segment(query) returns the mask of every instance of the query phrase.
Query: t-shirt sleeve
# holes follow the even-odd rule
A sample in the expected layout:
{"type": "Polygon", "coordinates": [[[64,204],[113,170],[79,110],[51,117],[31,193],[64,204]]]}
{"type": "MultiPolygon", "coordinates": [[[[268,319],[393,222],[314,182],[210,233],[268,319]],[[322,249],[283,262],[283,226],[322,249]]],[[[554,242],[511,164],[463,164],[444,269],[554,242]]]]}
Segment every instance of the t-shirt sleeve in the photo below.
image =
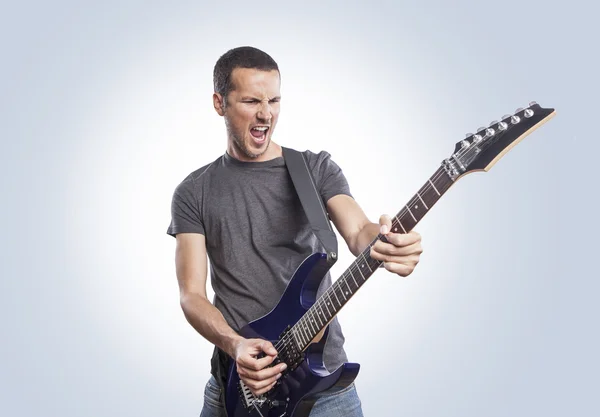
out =
{"type": "Polygon", "coordinates": [[[313,170],[316,184],[325,205],[329,199],[336,195],[343,194],[353,197],[350,191],[350,188],[346,178],[342,170],[338,164],[332,160],[331,155],[324,150],[317,155],[315,168],[313,170]]]}
{"type": "Polygon", "coordinates": [[[197,188],[195,182],[192,178],[188,178],[178,185],[173,194],[171,206],[171,222],[167,230],[168,235],[175,236],[179,233],[195,233],[206,234],[202,217],[201,204],[201,194],[197,188]]]}

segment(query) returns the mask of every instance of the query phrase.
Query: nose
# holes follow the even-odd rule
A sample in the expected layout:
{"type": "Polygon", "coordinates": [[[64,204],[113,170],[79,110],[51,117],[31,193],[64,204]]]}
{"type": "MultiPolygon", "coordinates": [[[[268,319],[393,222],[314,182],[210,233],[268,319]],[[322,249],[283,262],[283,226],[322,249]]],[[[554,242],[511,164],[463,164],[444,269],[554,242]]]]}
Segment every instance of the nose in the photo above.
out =
{"type": "Polygon", "coordinates": [[[259,109],[257,113],[257,118],[265,122],[270,122],[270,121],[272,117],[272,110],[270,105],[268,101],[262,101],[260,105],[259,109]]]}

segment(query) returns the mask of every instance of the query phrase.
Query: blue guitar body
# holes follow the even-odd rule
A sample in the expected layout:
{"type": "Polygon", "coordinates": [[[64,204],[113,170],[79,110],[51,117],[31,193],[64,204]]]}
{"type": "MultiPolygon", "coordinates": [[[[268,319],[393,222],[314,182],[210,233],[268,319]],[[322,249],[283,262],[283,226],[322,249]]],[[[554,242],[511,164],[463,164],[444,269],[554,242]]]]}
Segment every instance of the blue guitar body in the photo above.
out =
{"type": "MultiPolygon", "coordinates": [[[[268,393],[260,398],[264,401],[251,402],[257,398],[252,396],[250,404],[244,397],[244,393],[236,368],[235,361],[230,361],[225,394],[226,409],[228,417],[297,417],[308,416],[319,393],[337,391],[347,387],[355,380],[360,368],[359,364],[345,363],[331,373],[325,367],[323,361],[323,350],[328,333],[328,327],[320,341],[312,344],[302,354],[303,361],[295,367],[289,365],[277,385],[268,393]]],[[[247,338],[259,338],[271,341],[275,345],[284,331],[297,322],[315,302],[320,283],[330,267],[327,263],[327,255],[323,253],[315,253],[305,259],[296,271],[277,305],[270,313],[244,326],[238,333],[247,338]]]]}

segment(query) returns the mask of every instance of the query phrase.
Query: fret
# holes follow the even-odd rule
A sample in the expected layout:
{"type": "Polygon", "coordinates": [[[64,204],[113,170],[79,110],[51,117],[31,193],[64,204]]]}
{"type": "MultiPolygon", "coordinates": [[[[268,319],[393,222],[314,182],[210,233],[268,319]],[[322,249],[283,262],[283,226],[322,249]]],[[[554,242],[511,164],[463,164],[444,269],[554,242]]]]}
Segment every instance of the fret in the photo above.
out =
{"type": "MultiPolygon", "coordinates": [[[[405,234],[407,233],[407,232],[405,228],[398,217],[396,216],[395,218],[397,223],[399,224],[405,234]]],[[[392,230],[395,232],[397,232],[397,229],[395,228],[392,230]]],[[[392,225],[393,227],[393,224],[392,225]]]]}
{"type": "Polygon", "coordinates": [[[441,196],[440,192],[437,189],[431,180],[429,180],[429,182],[438,195],[439,196],[441,196]]]}
{"type": "MultiPolygon", "coordinates": [[[[298,346],[299,348],[300,344],[298,341],[298,336],[295,330],[292,328],[291,330],[292,338],[297,348],[298,346]]],[[[303,341],[302,343],[304,343],[303,341]]]]}
{"type": "Polygon", "coordinates": [[[414,220],[416,224],[417,221],[418,223],[418,221],[413,214],[410,209],[410,207],[406,206],[405,206],[408,210],[408,211],[414,220]]]}
{"type": "Polygon", "coordinates": [[[340,307],[342,307],[342,304],[337,296],[337,294],[334,287],[332,286],[333,291],[334,295],[337,300],[340,307]]]}
{"type": "Polygon", "coordinates": [[[421,220],[425,215],[428,211],[428,208],[423,204],[421,204],[417,198],[414,198],[412,202],[410,204],[411,209],[411,213],[417,220],[417,222],[421,220]]]}
{"type": "Polygon", "coordinates": [[[308,343],[310,340],[307,326],[306,325],[306,321],[304,317],[298,322],[300,323],[300,327],[306,341],[305,344],[309,344],[308,343]]]}
{"type": "MultiPolygon", "coordinates": [[[[368,261],[366,256],[364,252],[362,252],[361,255],[362,256],[365,263],[369,268],[369,272],[372,273],[373,273],[374,270],[371,266],[369,262],[369,260],[372,260],[373,260],[370,256],[368,261]]],[[[370,252],[371,245],[365,250],[370,252]]],[[[377,267],[377,265],[375,268],[376,271],[377,267]]],[[[361,273],[362,275],[362,272],[361,273]]]]}
{"type": "MultiPolygon", "coordinates": [[[[303,345],[307,343],[307,340],[306,342],[305,337],[302,332],[302,327],[300,326],[298,326],[298,331],[297,329],[296,334],[299,334],[299,338],[301,342],[303,345]]],[[[295,325],[294,327],[296,327],[295,325]]]]}
{"type": "Polygon", "coordinates": [[[325,320],[325,322],[327,322],[331,316],[328,319],[326,311],[324,307],[325,306],[325,302],[323,297],[322,296],[319,300],[319,307],[321,315],[325,320]]]}
{"type": "MultiPolygon", "coordinates": [[[[363,284],[364,282],[365,280],[366,282],[366,279],[364,275],[360,269],[360,265],[359,267],[357,263],[356,266],[357,264],[357,269],[361,275],[361,276],[363,280],[363,284]]],[[[357,286],[358,288],[358,285],[357,286]]]]}
{"type": "MultiPolygon", "coordinates": [[[[351,295],[352,293],[353,295],[353,293],[348,283],[348,281],[347,276],[343,276],[343,280],[347,287],[351,295]]],[[[348,295],[347,293],[346,295],[348,295]]]]}
{"type": "MultiPolygon", "coordinates": [[[[316,316],[317,320],[316,324],[320,324],[321,328],[323,327],[323,323],[318,313],[319,313],[318,308],[314,308],[313,311],[313,316],[316,316]]],[[[317,328],[317,334],[320,330],[320,328],[317,328]]]]}
{"type": "Polygon", "coordinates": [[[356,290],[357,289],[360,287],[356,281],[352,272],[351,266],[349,269],[350,273],[350,275],[352,278],[356,286],[356,290]]]}
{"type": "Polygon", "coordinates": [[[382,261],[377,260],[372,258],[369,255],[368,263],[371,267],[372,272],[373,271],[376,271],[380,266],[382,262],[382,261]]]}
{"type": "Polygon", "coordinates": [[[412,230],[417,223],[417,220],[408,215],[408,214],[405,207],[402,211],[400,216],[398,216],[399,218],[399,223],[401,220],[401,225],[403,225],[403,230],[410,231],[412,230]]]}
{"type": "MultiPolygon", "coordinates": [[[[347,298],[345,296],[344,292],[341,288],[341,284],[337,284],[339,285],[337,286],[340,288],[342,295],[347,302],[347,298]]],[[[343,279],[343,277],[339,279],[338,278],[338,283],[339,283],[339,281],[343,279]]]]}
{"type": "Polygon", "coordinates": [[[323,294],[329,298],[329,302],[326,302],[325,305],[326,308],[329,313],[331,319],[333,317],[333,315],[329,309],[328,304],[330,304],[331,300],[332,299],[328,296],[328,292],[327,291],[323,294]]]}
{"type": "Polygon", "coordinates": [[[318,317],[320,322],[322,323],[321,326],[324,323],[327,323],[327,319],[326,315],[323,310],[321,305],[319,305],[316,311],[318,317]]]}
{"type": "Polygon", "coordinates": [[[427,210],[429,210],[429,208],[426,204],[422,197],[421,196],[419,192],[417,192],[417,195],[427,210]]]}
{"type": "MultiPolygon", "coordinates": [[[[314,327],[313,326],[314,318],[313,320],[312,315],[313,314],[309,314],[309,325],[313,333],[316,334],[319,332],[316,332],[314,327]]],[[[312,341],[312,336],[311,339],[312,341]]],[[[308,312],[310,313],[310,311],[308,312]]]]}

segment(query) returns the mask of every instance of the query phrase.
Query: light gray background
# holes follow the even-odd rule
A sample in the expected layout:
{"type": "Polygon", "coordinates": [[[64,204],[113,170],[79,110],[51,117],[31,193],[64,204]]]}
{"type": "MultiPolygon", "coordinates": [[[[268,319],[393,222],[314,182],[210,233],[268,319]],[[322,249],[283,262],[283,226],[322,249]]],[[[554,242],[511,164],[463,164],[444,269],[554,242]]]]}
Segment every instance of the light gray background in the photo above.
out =
{"type": "MultiPolygon", "coordinates": [[[[526,138],[487,173],[472,174],[459,181],[418,226],[425,250],[420,266],[408,280],[381,271],[340,314],[351,359],[363,365],[356,384],[368,416],[598,416],[599,370],[597,239],[598,38],[597,6],[583,2],[533,1],[430,2],[173,2],[22,2],[4,3],[0,15],[0,104],[2,221],[0,315],[0,416],[193,416],[199,414],[211,347],[187,324],[179,308],[173,260],[174,240],[166,234],[172,190],[186,174],[220,155],[226,146],[224,124],[211,107],[212,68],[216,59],[229,48],[249,44],[266,50],[279,62],[283,77],[282,115],[275,137],[282,144],[302,149],[328,150],[346,172],[354,195],[374,222],[383,213],[395,214],[434,171],[465,133],[535,101],[558,110],[555,118],[526,138]]],[[[335,278],[353,261],[345,247],[333,273],[335,278]]]]}

